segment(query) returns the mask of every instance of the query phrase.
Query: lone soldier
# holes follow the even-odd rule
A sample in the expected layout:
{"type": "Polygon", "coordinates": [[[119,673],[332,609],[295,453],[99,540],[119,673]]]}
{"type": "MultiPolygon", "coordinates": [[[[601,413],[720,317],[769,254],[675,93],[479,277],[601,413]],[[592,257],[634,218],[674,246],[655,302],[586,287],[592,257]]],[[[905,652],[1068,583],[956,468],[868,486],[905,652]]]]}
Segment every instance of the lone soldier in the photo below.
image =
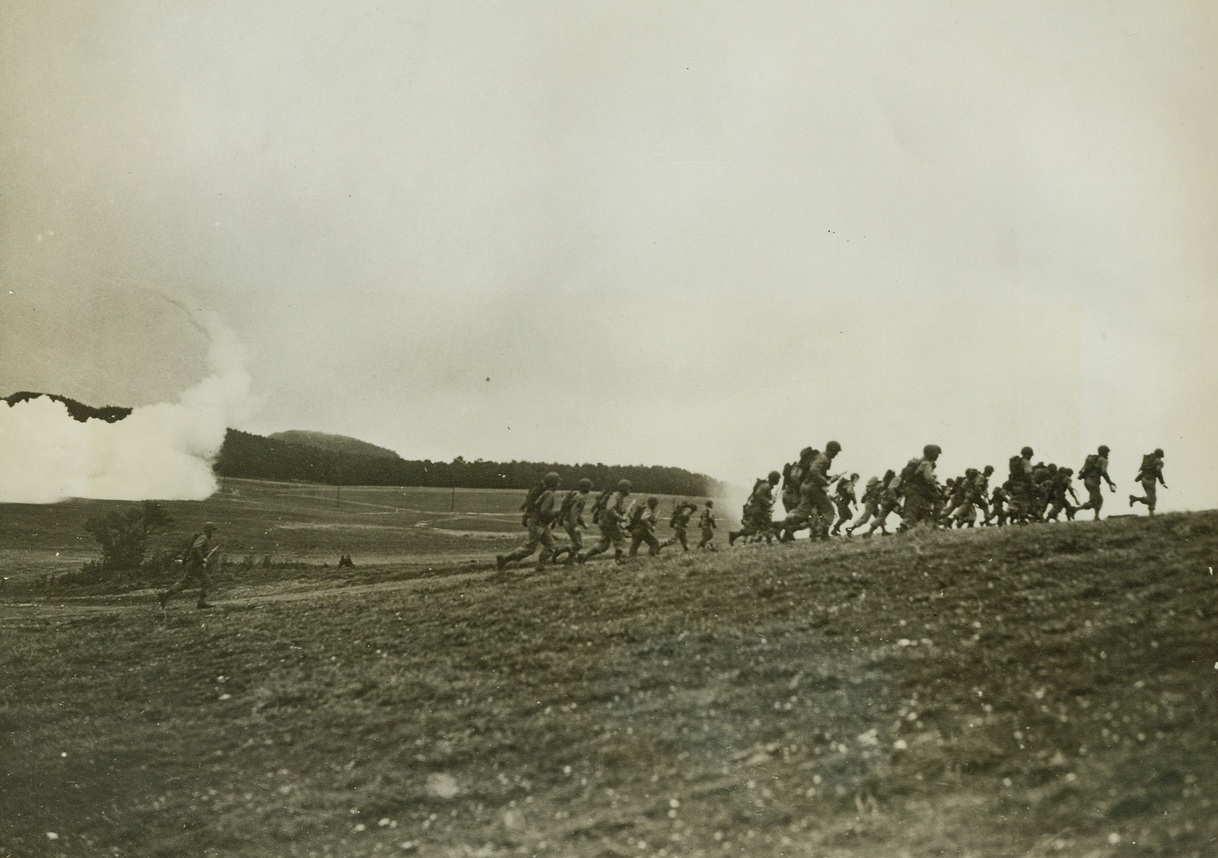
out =
{"type": "Polygon", "coordinates": [[[587,497],[592,487],[591,479],[581,478],[577,485],[577,489],[568,492],[564,497],[559,510],[557,521],[566,532],[569,540],[568,544],[555,549],[552,561],[557,562],[561,555],[566,554],[565,564],[571,565],[583,547],[582,533],[586,526],[583,515],[587,497]]]}
{"type": "Polygon", "coordinates": [[[657,522],[658,498],[651,496],[643,506],[637,506],[631,511],[630,522],[631,546],[629,552],[630,557],[637,556],[639,545],[646,543],[649,549],[649,554],[654,555],[659,554],[660,544],[655,535],[655,527],[657,522]]]}
{"type": "Polygon", "coordinates": [[[700,540],[697,548],[701,550],[717,550],[714,541],[715,532],[717,525],[714,513],[714,500],[707,500],[699,520],[700,540]]]}
{"type": "Polygon", "coordinates": [[[1163,478],[1164,450],[1158,447],[1153,453],[1144,455],[1138,474],[1135,479],[1141,483],[1145,494],[1140,497],[1129,495],[1129,502],[1131,507],[1136,503],[1143,503],[1148,507],[1150,516],[1155,514],[1156,500],[1156,482],[1168,488],[1163,478]]]}
{"type": "Polygon", "coordinates": [[[541,484],[530,490],[523,506],[523,521],[529,535],[525,543],[508,555],[496,555],[496,569],[503,570],[508,563],[525,559],[540,548],[542,549],[536,567],[536,571],[541,571],[554,553],[556,547],[551,529],[551,525],[556,515],[555,502],[555,492],[560,482],[559,474],[550,471],[543,478],[541,484]]]}
{"type": "Polygon", "coordinates": [[[188,588],[192,582],[197,580],[199,589],[196,609],[207,609],[212,607],[206,600],[207,593],[212,588],[208,573],[208,567],[220,546],[212,544],[212,538],[217,526],[209,521],[204,524],[201,532],[192,536],[182,559],[184,570],[183,577],[158,596],[160,607],[164,610],[169,600],[176,593],[188,588]]]}
{"type": "Polygon", "coordinates": [[[601,532],[601,539],[589,551],[576,555],[576,562],[581,563],[613,547],[615,560],[620,562],[625,551],[625,530],[633,505],[633,501],[628,500],[633,486],[629,480],[623,479],[618,484],[616,490],[607,501],[604,509],[600,511],[597,523],[601,532]]]}
{"type": "Polygon", "coordinates": [[[696,504],[686,501],[677,503],[669,520],[669,524],[673,531],[673,535],[659,545],[660,549],[679,543],[685,552],[689,552],[687,537],[687,528],[693,513],[697,511],[696,504]]]}

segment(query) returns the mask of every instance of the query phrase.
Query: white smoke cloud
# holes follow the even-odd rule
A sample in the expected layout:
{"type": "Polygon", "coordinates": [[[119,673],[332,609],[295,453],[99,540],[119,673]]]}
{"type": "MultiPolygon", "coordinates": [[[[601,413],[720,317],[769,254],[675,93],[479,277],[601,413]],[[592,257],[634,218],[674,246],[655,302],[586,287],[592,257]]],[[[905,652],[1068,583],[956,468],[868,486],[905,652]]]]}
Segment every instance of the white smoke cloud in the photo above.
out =
{"type": "Polygon", "coordinates": [[[218,317],[206,314],[196,318],[209,339],[209,375],[181,394],[176,401],[137,407],[124,419],[111,424],[95,418],[82,423],[70,417],[66,405],[43,396],[13,405],[0,402],[0,503],[51,503],[70,498],[132,500],[155,499],[199,500],[210,496],[218,486],[211,466],[221,447],[227,427],[243,416],[249,399],[250,380],[244,365],[244,349],[218,317]]]}

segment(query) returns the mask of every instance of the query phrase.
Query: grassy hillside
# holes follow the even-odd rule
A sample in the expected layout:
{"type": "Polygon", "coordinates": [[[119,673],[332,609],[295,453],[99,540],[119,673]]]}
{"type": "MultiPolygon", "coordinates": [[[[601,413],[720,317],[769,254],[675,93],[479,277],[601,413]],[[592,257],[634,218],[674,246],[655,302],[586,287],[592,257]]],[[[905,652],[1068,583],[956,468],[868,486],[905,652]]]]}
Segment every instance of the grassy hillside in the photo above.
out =
{"type": "Polygon", "coordinates": [[[11,855],[375,855],[480,856],[1211,855],[1218,832],[1212,784],[1218,765],[1218,585],[1211,573],[1218,544],[1218,512],[973,532],[927,533],[833,544],[754,547],[534,573],[475,570],[339,591],[229,581],[214,612],[194,612],[186,599],[161,616],[148,592],[116,599],[0,604],[0,760],[0,841],[11,855]]]}
{"type": "Polygon", "coordinates": [[[303,430],[288,430],[270,434],[267,438],[312,447],[331,452],[391,459],[401,458],[395,451],[347,436],[303,430]]]}

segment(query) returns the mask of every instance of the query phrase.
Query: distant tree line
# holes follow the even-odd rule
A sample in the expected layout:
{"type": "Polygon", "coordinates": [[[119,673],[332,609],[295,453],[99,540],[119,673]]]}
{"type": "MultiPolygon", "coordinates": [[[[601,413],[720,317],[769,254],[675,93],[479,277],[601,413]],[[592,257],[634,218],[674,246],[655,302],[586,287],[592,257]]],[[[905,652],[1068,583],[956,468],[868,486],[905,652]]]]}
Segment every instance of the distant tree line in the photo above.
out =
{"type": "Polygon", "coordinates": [[[598,489],[624,479],[630,480],[636,493],[715,497],[721,484],[706,475],[674,467],[637,465],[567,464],[548,462],[466,460],[460,456],[451,461],[411,460],[338,452],[299,442],[281,440],[229,429],[214,469],[221,477],[313,482],[336,485],[382,485],[448,488],[492,488],[527,489],[549,471],[558,471],[564,478],[563,486],[573,487],[579,478],[588,477],[598,489]]]}
{"type": "Polygon", "coordinates": [[[3,397],[3,401],[12,406],[44,396],[53,401],[62,403],[67,409],[70,416],[78,422],[85,422],[90,419],[98,419],[112,423],[120,421],[130,415],[133,409],[129,407],[113,406],[93,407],[61,395],[27,391],[20,391],[3,397]]]}

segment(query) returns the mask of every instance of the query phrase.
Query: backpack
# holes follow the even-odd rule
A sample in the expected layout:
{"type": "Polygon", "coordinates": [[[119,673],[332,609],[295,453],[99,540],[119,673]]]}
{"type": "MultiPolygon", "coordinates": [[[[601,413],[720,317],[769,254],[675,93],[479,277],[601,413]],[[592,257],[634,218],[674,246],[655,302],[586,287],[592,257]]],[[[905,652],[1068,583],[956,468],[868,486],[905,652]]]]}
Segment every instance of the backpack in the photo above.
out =
{"type": "Polygon", "coordinates": [[[682,513],[687,504],[679,503],[674,508],[669,520],[669,526],[673,528],[677,527],[683,521],[682,513]]]}
{"type": "Polygon", "coordinates": [[[908,461],[899,474],[901,486],[905,486],[913,479],[921,464],[921,459],[915,458],[908,461]]]}
{"type": "Polygon", "coordinates": [[[1017,454],[1012,456],[1009,461],[1009,473],[1012,480],[1022,480],[1024,477],[1023,459],[1022,455],[1017,454]]]}
{"type": "Polygon", "coordinates": [[[606,489],[599,494],[596,499],[592,508],[591,518],[594,524],[600,524],[603,514],[607,507],[609,500],[613,493],[614,489],[606,489]]]}
{"type": "Polygon", "coordinates": [[[768,479],[759,478],[756,479],[750,494],[744,506],[746,512],[754,508],[760,501],[759,492],[763,486],[769,486],[768,479]]]}
{"type": "Polygon", "coordinates": [[[1086,478],[1095,475],[1098,470],[1099,464],[1099,458],[1098,454],[1094,453],[1086,456],[1084,463],[1079,472],[1079,476],[1086,478]]]}
{"type": "Polygon", "coordinates": [[[571,510],[574,506],[578,494],[578,490],[571,490],[563,498],[557,518],[558,521],[565,522],[571,510]]]}
{"type": "Polygon", "coordinates": [[[527,527],[529,517],[535,512],[540,499],[547,489],[545,482],[539,482],[530,488],[527,493],[525,499],[520,508],[522,512],[522,525],[527,527]]]}
{"type": "Polygon", "coordinates": [[[534,511],[542,495],[546,489],[544,482],[539,482],[530,488],[527,493],[525,499],[520,508],[526,515],[534,511]]]}
{"type": "Polygon", "coordinates": [[[1143,455],[1140,471],[1140,475],[1152,476],[1154,474],[1156,462],[1156,457],[1153,452],[1143,455]]]}

